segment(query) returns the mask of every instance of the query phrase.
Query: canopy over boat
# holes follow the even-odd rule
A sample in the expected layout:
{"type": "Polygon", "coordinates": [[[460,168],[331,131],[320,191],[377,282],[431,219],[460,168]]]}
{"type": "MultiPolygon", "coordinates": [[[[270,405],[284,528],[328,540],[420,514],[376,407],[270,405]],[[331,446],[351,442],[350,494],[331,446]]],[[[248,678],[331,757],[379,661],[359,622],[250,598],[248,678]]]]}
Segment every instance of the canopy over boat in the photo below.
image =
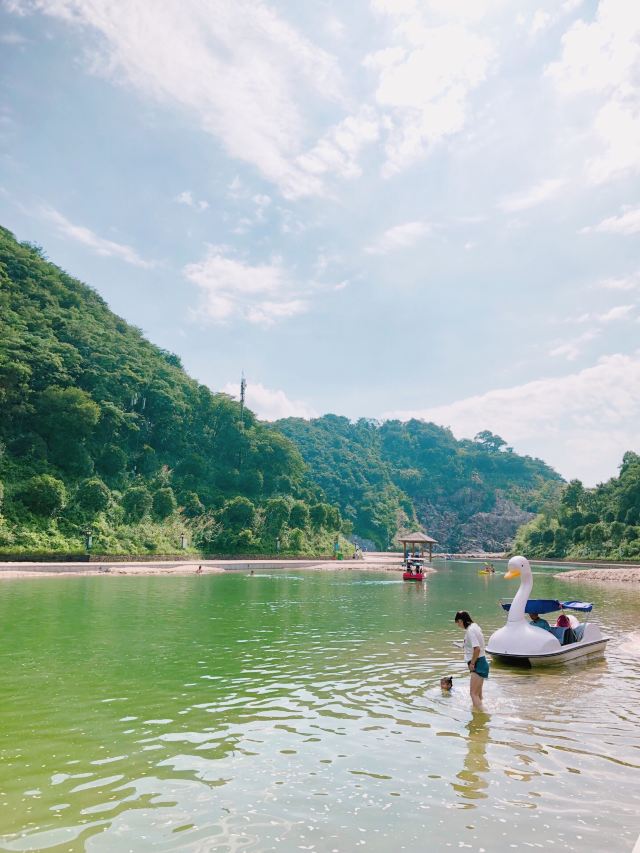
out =
{"type": "MultiPolygon", "coordinates": [[[[526,604],[525,609],[525,613],[529,614],[534,613],[541,615],[554,612],[561,610],[571,610],[579,612],[591,612],[593,607],[592,603],[575,601],[562,602],[558,600],[544,599],[529,599],[526,604]]],[[[500,602],[503,609],[509,612],[513,599],[509,600],[501,600],[500,602]]]]}

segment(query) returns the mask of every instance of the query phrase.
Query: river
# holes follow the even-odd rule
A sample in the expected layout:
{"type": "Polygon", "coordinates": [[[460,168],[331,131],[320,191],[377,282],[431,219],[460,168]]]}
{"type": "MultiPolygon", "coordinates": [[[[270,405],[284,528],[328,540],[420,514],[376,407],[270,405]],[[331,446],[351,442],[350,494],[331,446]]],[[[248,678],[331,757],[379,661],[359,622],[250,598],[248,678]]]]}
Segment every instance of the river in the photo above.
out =
{"type": "Polygon", "coordinates": [[[113,853],[157,851],[319,851],[325,853],[470,850],[490,853],[533,849],[629,853],[640,830],[640,592],[621,585],[599,586],[553,579],[556,568],[534,566],[534,595],[594,601],[594,616],[611,638],[605,659],[541,671],[494,666],[485,689],[485,713],[472,713],[454,611],[467,608],[487,636],[504,621],[496,599],[514,594],[518,583],[496,576],[478,576],[478,563],[435,560],[437,571],[421,584],[404,583],[391,573],[280,570],[166,577],[81,577],[5,581],[0,588],[0,850],[113,853]],[[445,673],[454,675],[453,693],[444,696],[438,682],[445,673]]]}

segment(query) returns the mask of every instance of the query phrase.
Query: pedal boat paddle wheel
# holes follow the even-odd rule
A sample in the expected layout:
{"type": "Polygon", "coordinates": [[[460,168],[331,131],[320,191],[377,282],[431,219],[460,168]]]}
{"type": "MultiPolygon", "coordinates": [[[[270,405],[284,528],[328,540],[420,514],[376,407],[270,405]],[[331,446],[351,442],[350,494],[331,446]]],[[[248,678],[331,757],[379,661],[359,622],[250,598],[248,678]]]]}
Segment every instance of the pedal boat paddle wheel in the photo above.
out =
{"type": "Polygon", "coordinates": [[[520,586],[513,601],[501,601],[501,605],[508,613],[506,625],[494,632],[490,637],[485,650],[495,660],[507,663],[520,663],[538,667],[564,663],[575,659],[602,656],[610,637],[604,636],[597,625],[589,621],[580,623],[574,615],[568,615],[569,627],[554,627],[549,631],[531,624],[525,614],[536,613],[540,615],[561,611],[588,613],[592,612],[592,604],[587,602],[530,599],[533,583],[531,568],[527,558],[516,556],[509,560],[505,579],[520,578],[520,586]]]}

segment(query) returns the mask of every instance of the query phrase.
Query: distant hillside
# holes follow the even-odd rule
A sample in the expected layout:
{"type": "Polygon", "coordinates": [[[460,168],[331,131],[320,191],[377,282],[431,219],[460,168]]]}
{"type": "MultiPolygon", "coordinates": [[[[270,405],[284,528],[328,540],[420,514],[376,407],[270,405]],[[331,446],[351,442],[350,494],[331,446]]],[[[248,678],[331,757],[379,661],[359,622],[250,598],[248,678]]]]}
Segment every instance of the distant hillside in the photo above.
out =
{"type": "Polygon", "coordinates": [[[628,451],[623,458],[619,475],[594,488],[585,488],[579,480],[573,480],[566,485],[555,501],[548,504],[534,520],[519,531],[515,545],[520,552],[532,557],[545,558],[636,560],[640,558],[640,455],[628,451]]]}
{"type": "Polygon", "coordinates": [[[474,441],[457,441],[450,430],[418,420],[377,422],[362,419],[353,424],[345,417],[328,415],[309,421],[293,418],[278,421],[274,426],[296,443],[315,480],[330,500],[338,504],[344,517],[353,523],[355,533],[374,542],[377,547],[387,547],[393,543],[398,528],[406,529],[419,523],[445,551],[461,551],[470,549],[503,550],[509,547],[519,526],[530,520],[540,508],[563,485],[560,476],[542,461],[514,453],[501,438],[487,431],[479,434],[474,441]]]}
{"type": "Polygon", "coordinates": [[[46,260],[38,247],[19,243],[7,229],[0,229],[0,552],[83,550],[86,530],[92,530],[94,551],[116,553],[176,552],[184,531],[188,544],[210,552],[330,552],[343,523],[336,507],[327,504],[320,489],[307,479],[305,465],[294,443],[259,422],[247,409],[241,422],[239,405],[225,394],[214,394],[185,375],[178,357],[147,342],[140,331],[113,314],[94,291],[46,260]]]}

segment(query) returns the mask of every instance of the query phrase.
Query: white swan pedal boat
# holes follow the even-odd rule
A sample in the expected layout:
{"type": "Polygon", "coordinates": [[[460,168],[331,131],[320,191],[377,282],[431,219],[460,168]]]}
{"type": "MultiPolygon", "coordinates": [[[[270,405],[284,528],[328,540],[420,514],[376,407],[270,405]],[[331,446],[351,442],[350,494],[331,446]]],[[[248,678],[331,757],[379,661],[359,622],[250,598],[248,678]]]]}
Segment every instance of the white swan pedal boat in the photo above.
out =
{"type": "Polygon", "coordinates": [[[603,636],[598,626],[590,621],[580,623],[574,615],[569,615],[570,627],[547,630],[533,625],[526,617],[525,613],[537,613],[541,615],[558,611],[591,613],[592,603],[571,601],[564,602],[548,599],[530,599],[533,583],[531,568],[527,559],[519,555],[510,559],[505,579],[520,577],[520,586],[514,600],[501,602],[503,609],[508,611],[507,624],[492,634],[486,646],[486,651],[495,660],[507,663],[527,663],[532,666],[544,666],[558,664],[588,656],[595,657],[603,654],[610,637],[603,636]]]}

